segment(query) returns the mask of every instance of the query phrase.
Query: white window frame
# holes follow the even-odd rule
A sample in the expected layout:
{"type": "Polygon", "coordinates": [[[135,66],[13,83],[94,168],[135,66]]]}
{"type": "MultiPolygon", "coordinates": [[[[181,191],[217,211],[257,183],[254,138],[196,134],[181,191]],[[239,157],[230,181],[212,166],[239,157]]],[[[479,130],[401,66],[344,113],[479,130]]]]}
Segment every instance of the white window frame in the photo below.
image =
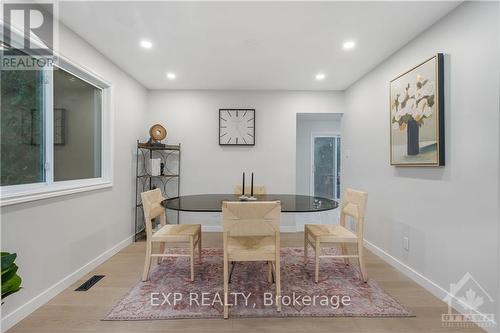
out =
{"type": "MultiPolygon", "coordinates": [[[[339,138],[342,144],[342,140],[340,132],[311,132],[311,153],[310,160],[311,164],[310,169],[310,196],[315,196],[314,180],[315,166],[314,147],[314,142],[316,138],[326,137],[327,138],[339,138]]],[[[340,165],[340,170],[342,170],[342,166],[341,159],[339,162],[337,159],[337,154],[334,154],[333,159],[334,167],[335,169],[338,161],[340,165]]],[[[334,182],[334,186],[333,190],[334,196],[333,200],[340,200],[340,198],[336,198],[337,188],[336,182],[334,182]]],[[[339,193],[342,193],[341,188],[339,193]]],[[[342,188],[342,182],[340,186],[342,188]]]]}
{"type": "MultiPolygon", "coordinates": [[[[71,61],[60,54],[55,54],[57,61],[57,67],[100,89],[102,93],[101,122],[101,177],[54,182],[53,177],[53,103],[53,74],[52,69],[43,70],[44,108],[43,113],[44,119],[45,181],[39,183],[3,186],[0,187],[0,206],[4,206],[37,200],[112,187],[113,183],[113,116],[112,93],[112,85],[97,74],[86,68],[71,61]]],[[[14,31],[13,37],[23,39],[22,35],[14,31]]]]}

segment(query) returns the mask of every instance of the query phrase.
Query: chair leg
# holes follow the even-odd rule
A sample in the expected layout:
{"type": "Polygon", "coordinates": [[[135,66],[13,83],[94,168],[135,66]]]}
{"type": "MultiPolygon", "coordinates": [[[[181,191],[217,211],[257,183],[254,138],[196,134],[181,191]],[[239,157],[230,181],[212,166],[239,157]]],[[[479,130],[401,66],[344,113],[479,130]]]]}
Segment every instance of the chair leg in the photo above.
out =
{"type": "Polygon", "coordinates": [[[190,275],[191,281],[194,281],[194,243],[194,236],[191,236],[190,239],[190,275]]]}
{"type": "Polygon", "coordinates": [[[281,312],[282,307],[281,302],[281,295],[280,266],[280,259],[279,254],[276,259],[275,266],[275,276],[276,292],[276,296],[277,312],[281,312]]]}
{"type": "Polygon", "coordinates": [[[308,240],[308,229],[306,224],[304,231],[304,263],[307,263],[308,259],[308,246],[307,248],[308,240]]]}
{"type": "Polygon", "coordinates": [[[319,259],[320,251],[320,245],[319,238],[316,238],[315,243],[315,283],[318,283],[319,277],[319,263],[320,257],[319,259]]]}
{"type": "MultiPolygon", "coordinates": [[[[345,243],[340,243],[340,246],[342,255],[348,255],[348,251],[347,247],[345,243]]],[[[349,265],[349,258],[344,258],[344,263],[345,265],[349,265]]]]}
{"type": "MultiPolygon", "coordinates": [[[[164,254],[165,250],[165,244],[166,244],[165,242],[161,242],[160,245],[160,253],[163,254],[164,254]]],[[[157,264],[160,264],[163,259],[163,257],[158,257],[157,260],[157,264]]]]}
{"type": "Polygon", "coordinates": [[[147,240],[146,243],[147,243],[146,252],[145,262],[143,274],[142,279],[142,281],[147,281],[149,278],[149,273],[151,262],[151,256],[152,246],[151,241],[147,240]]]}
{"type": "Polygon", "coordinates": [[[198,246],[199,262],[201,265],[202,261],[202,246],[201,231],[198,235],[198,246]]]}
{"type": "Polygon", "coordinates": [[[229,276],[229,272],[228,261],[226,257],[224,259],[223,278],[224,282],[224,318],[227,319],[228,317],[228,294],[229,276]]]}
{"type": "Polygon", "coordinates": [[[367,282],[368,278],[367,272],[366,269],[364,262],[363,249],[363,244],[362,242],[358,242],[357,247],[358,245],[358,257],[360,269],[362,276],[364,282],[367,282]]]}

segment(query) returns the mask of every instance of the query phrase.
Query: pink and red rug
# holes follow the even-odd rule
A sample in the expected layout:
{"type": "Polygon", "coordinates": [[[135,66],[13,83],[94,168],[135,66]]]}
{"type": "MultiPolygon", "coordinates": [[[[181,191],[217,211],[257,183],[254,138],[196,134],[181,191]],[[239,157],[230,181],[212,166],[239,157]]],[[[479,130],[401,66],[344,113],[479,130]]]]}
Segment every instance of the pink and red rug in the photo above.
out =
{"type": "MultiPolygon", "coordinates": [[[[281,259],[282,311],[276,312],[274,293],[275,285],[267,282],[267,265],[263,263],[236,263],[230,286],[230,317],[290,317],[313,316],[392,317],[406,317],[413,316],[399,302],[382,290],[374,280],[370,279],[365,284],[360,278],[360,274],[356,265],[345,266],[341,260],[333,259],[322,259],[320,266],[320,281],[316,284],[313,279],[314,265],[312,259],[305,265],[303,261],[303,250],[298,248],[282,248],[281,259]]],[[[149,282],[140,282],[127,293],[112,309],[103,320],[138,320],[200,318],[222,318],[223,282],[222,249],[205,248],[203,252],[203,263],[195,265],[195,282],[189,281],[189,264],[186,258],[168,258],[151,270],[149,282]]]]}

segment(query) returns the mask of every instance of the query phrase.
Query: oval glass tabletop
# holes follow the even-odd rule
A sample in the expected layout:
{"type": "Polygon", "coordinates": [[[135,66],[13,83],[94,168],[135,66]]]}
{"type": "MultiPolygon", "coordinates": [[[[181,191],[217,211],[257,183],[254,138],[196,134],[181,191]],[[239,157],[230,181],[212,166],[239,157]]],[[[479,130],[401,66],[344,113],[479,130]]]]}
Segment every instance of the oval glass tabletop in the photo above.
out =
{"type": "MultiPolygon", "coordinates": [[[[230,194],[201,194],[199,195],[190,195],[177,197],[164,200],[162,204],[165,208],[179,211],[200,212],[222,212],[222,201],[240,201],[238,195],[230,194]]],[[[338,203],[333,200],[325,198],[302,195],[278,194],[268,194],[266,195],[255,195],[258,201],[269,201],[280,200],[283,212],[297,213],[298,212],[314,212],[330,210],[334,209],[338,207],[338,203]]]]}

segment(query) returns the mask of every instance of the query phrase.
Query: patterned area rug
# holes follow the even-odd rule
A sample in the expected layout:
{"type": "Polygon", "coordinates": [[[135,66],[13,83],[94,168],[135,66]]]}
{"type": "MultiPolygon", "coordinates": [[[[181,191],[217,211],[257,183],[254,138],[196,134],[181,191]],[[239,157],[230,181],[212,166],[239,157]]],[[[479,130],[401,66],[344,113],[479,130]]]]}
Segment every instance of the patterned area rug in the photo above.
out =
{"type": "MultiPolygon", "coordinates": [[[[406,317],[413,316],[400,303],[381,289],[376,282],[371,279],[366,283],[362,282],[358,269],[355,265],[345,266],[341,260],[333,259],[322,259],[320,266],[320,280],[317,284],[313,282],[314,264],[311,258],[307,264],[303,264],[303,250],[298,248],[282,248],[281,259],[282,311],[276,312],[274,292],[276,285],[267,282],[267,264],[259,262],[236,263],[229,290],[230,317],[290,317],[313,316],[394,317],[406,317]]],[[[223,305],[223,270],[221,249],[205,248],[203,252],[203,264],[195,264],[195,282],[189,281],[189,264],[186,258],[167,258],[159,265],[154,265],[148,282],[140,282],[127,293],[103,320],[143,320],[193,318],[222,318],[223,305]]]]}

